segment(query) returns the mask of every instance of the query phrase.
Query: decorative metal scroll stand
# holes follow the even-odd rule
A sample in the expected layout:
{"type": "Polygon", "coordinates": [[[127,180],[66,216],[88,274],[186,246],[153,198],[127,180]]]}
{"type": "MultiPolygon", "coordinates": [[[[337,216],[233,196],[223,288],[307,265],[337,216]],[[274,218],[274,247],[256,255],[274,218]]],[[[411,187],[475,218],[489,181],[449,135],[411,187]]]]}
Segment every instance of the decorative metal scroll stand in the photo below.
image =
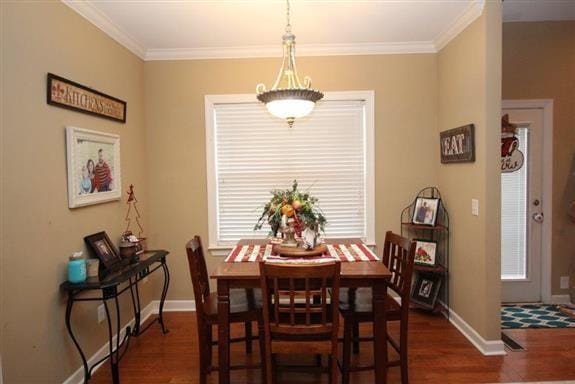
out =
{"type": "Polygon", "coordinates": [[[112,379],[114,384],[120,384],[119,363],[128,348],[130,336],[139,336],[157,321],[160,325],[163,335],[167,333],[163,318],[163,309],[170,281],[170,276],[166,261],[167,251],[159,250],[147,252],[141,256],[141,260],[134,264],[121,265],[101,278],[88,278],[84,283],[75,283],[65,282],[61,284],[60,288],[68,293],[65,321],[67,330],[75,345],[81,357],[84,370],[84,383],[88,383],[92,375],[93,369],[109,358],[111,363],[112,379]],[[103,301],[107,322],[109,351],[107,355],[89,367],[84,353],[73,331],[70,323],[73,304],[77,301],[103,301]],[[149,322],[145,327],[141,329],[141,310],[138,286],[138,282],[154,271],[161,268],[163,270],[164,280],[160,301],[158,317],[149,322]],[[118,296],[128,290],[130,291],[135,320],[133,330],[127,325],[125,336],[121,339],[121,329],[120,312],[118,296]],[[113,326],[108,303],[110,299],[114,300],[116,315],[116,334],[114,335],[113,326]],[[79,297],[83,292],[101,290],[101,296],[91,297],[79,297]],[[127,286],[120,289],[119,285],[127,282],[127,286]]]}

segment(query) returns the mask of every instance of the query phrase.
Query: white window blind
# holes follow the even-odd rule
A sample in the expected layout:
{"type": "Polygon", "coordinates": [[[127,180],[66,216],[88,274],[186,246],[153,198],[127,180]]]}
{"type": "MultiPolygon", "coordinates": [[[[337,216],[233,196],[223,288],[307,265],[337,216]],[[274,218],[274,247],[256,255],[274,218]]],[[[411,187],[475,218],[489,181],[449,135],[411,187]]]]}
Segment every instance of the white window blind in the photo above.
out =
{"type": "Polygon", "coordinates": [[[366,102],[361,100],[320,101],[310,116],[296,121],[293,128],[289,128],[286,122],[271,116],[261,103],[214,103],[212,113],[212,156],[214,175],[207,175],[213,179],[211,199],[215,199],[215,222],[210,225],[212,246],[232,245],[241,238],[262,238],[268,235],[269,225],[258,231],[253,230],[266,202],[271,198],[270,190],[290,188],[294,179],[298,181],[300,191],[308,191],[319,200],[319,205],[327,219],[326,237],[368,237],[367,197],[368,180],[366,114],[366,102]]]}
{"type": "Polygon", "coordinates": [[[518,128],[519,148],[523,153],[525,160],[523,166],[517,171],[510,173],[501,173],[501,196],[502,200],[501,211],[501,235],[502,239],[501,258],[501,271],[502,279],[525,279],[527,276],[527,230],[528,176],[528,128],[518,128]]]}

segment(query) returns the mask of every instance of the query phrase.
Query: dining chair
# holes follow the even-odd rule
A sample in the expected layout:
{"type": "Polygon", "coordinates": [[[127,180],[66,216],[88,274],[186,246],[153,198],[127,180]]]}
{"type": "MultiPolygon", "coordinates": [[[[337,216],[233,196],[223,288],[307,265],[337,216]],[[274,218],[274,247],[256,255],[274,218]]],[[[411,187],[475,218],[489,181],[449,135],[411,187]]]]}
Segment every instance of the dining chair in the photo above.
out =
{"type": "MultiPolygon", "coordinates": [[[[200,374],[200,384],[206,384],[207,375],[218,368],[212,365],[212,347],[218,343],[213,340],[212,326],[218,324],[218,316],[217,293],[210,290],[208,273],[200,237],[196,236],[186,244],[187,255],[196,306],[197,327],[199,344],[200,374]]],[[[229,342],[245,342],[246,353],[252,353],[252,339],[259,338],[260,356],[263,356],[263,337],[252,335],[252,323],[257,320],[259,329],[263,331],[263,320],[261,310],[261,297],[258,301],[252,289],[231,289],[230,294],[230,308],[229,323],[244,323],[245,329],[245,337],[231,338],[229,342]]],[[[231,366],[229,369],[258,368],[262,365],[245,365],[231,366]]]]}
{"type": "Polygon", "coordinates": [[[263,379],[264,383],[270,384],[275,382],[275,354],[328,354],[328,363],[329,383],[336,384],[338,375],[337,361],[338,345],[338,295],[340,283],[340,262],[320,264],[287,264],[259,262],[263,308],[265,350],[263,364],[265,368],[263,379]],[[334,294],[328,304],[328,289],[334,287],[334,294]]]}
{"type": "MultiPolygon", "coordinates": [[[[415,243],[390,231],[386,232],[382,261],[392,274],[392,277],[388,283],[388,288],[400,298],[400,304],[388,293],[386,300],[386,321],[400,321],[400,332],[399,343],[387,333],[389,343],[399,355],[399,360],[389,362],[389,366],[400,366],[402,384],[408,384],[408,325],[410,294],[415,252],[415,243]]],[[[359,353],[359,341],[373,341],[373,337],[361,338],[359,334],[359,324],[365,322],[373,322],[372,297],[371,288],[351,289],[341,289],[339,309],[344,321],[343,353],[341,367],[343,384],[349,384],[350,372],[362,370],[373,369],[373,366],[351,367],[351,352],[359,353]]]]}

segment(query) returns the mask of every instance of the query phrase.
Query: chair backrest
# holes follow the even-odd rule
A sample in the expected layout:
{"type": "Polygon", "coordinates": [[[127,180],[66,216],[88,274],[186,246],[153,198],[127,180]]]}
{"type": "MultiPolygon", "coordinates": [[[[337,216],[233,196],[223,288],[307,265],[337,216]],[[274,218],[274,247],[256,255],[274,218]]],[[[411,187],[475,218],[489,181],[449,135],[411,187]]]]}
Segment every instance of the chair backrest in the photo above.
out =
{"type": "Polygon", "coordinates": [[[206,263],[200,237],[195,235],[194,238],[187,243],[186,248],[188,261],[196,305],[197,311],[203,314],[203,305],[210,294],[209,280],[206,263]]]}
{"type": "Polygon", "coordinates": [[[416,244],[415,243],[388,230],[385,238],[383,258],[381,259],[392,274],[388,287],[402,298],[402,306],[409,303],[410,295],[416,244]]]}
{"type": "Polygon", "coordinates": [[[331,303],[339,303],[340,269],[340,262],[321,264],[277,264],[260,262],[260,272],[265,330],[271,337],[278,336],[319,336],[337,338],[338,324],[339,318],[337,305],[328,305],[327,301],[329,296],[328,291],[331,287],[331,303]]]}

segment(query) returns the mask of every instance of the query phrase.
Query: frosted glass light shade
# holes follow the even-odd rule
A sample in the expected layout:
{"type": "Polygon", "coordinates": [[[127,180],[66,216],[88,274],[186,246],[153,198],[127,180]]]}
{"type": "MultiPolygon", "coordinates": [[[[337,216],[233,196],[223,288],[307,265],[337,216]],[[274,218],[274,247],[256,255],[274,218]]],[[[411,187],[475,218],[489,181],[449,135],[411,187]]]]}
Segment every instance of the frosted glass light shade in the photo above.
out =
{"type": "Polygon", "coordinates": [[[314,108],[315,104],[314,102],[309,100],[293,99],[280,99],[266,103],[266,107],[269,112],[273,115],[279,118],[285,119],[290,118],[299,118],[304,117],[311,113],[314,108]]]}

